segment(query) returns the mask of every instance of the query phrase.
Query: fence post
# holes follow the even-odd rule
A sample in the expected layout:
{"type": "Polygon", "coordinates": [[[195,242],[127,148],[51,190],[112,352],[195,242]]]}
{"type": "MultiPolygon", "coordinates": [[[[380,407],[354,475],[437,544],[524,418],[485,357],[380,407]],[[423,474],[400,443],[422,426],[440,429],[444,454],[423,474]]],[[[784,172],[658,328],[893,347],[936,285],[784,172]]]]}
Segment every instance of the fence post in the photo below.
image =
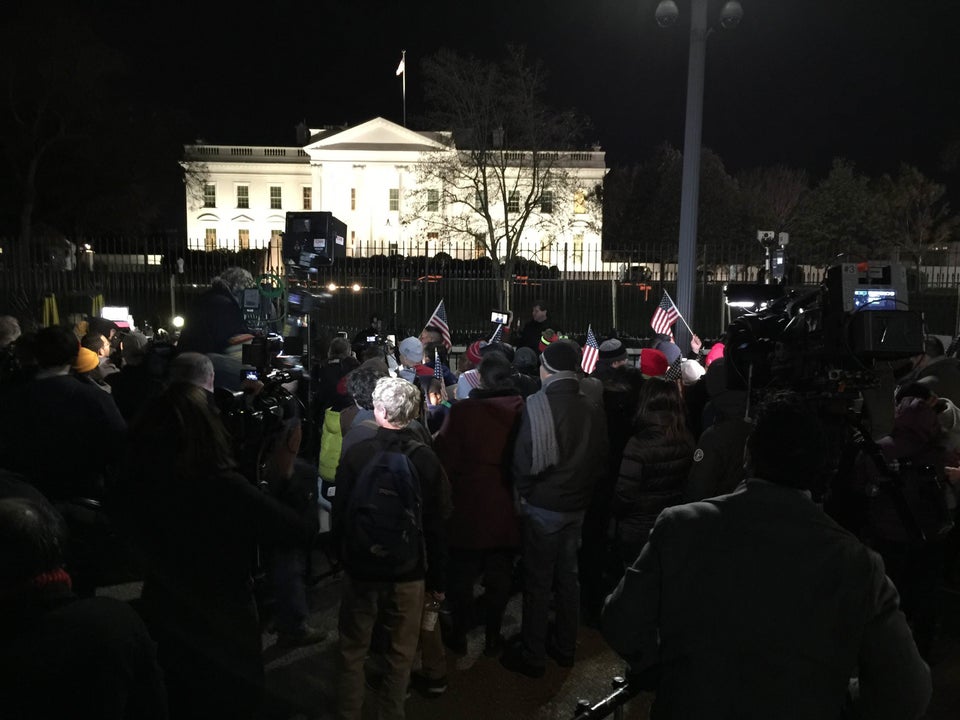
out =
{"type": "Polygon", "coordinates": [[[172,321],[172,318],[176,316],[175,287],[175,283],[176,275],[171,273],[170,278],[169,286],[170,298],[170,321],[172,321]]]}
{"type": "Polygon", "coordinates": [[[618,283],[616,279],[610,279],[611,287],[611,312],[612,328],[619,328],[618,317],[618,283]]]}

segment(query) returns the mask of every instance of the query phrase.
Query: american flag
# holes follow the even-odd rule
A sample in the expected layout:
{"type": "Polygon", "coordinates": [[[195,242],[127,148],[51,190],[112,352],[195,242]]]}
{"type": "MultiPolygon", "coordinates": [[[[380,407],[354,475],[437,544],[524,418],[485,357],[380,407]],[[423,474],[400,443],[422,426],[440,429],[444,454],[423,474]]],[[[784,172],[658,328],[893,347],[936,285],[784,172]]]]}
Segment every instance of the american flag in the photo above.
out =
{"type": "Polygon", "coordinates": [[[439,350],[435,345],[434,350],[434,376],[436,379],[443,380],[443,373],[440,361],[439,350]]]}
{"type": "Polygon", "coordinates": [[[501,342],[503,333],[503,325],[498,323],[491,337],[487,343],[490,344],[497,342],[501,342]]]}
{"type": "Polygon", "coordinates": [[[664,379],[671,381],[681,380],[682,376],[682,368],[683,358],[680,354],[673,363],[668,368],[664,375],[664,379]]]}
{"type": "Polygon", "coordinates": [[[599,345],[592,330],[592,325],[589,325],[585,344],[582,355],[581,367],[586,374],[592,373],[596,366],[599,354],[599,345]]]}
{"type": "Polygon", "coordinates": [[[432,325],[438,329],[441,333],[444,346],[449,350],[452,345],[449,326],[443,300],[441,300],[426,324],[428,326],[432,325]]]}
{"type": "Polygon", "coordinates": [[[679,317],[679,312],[672,300],[665,290],[659,304],[651,319],[651,326],[656,333],[668,335],[672,338],[672,327],[679,317]]]}

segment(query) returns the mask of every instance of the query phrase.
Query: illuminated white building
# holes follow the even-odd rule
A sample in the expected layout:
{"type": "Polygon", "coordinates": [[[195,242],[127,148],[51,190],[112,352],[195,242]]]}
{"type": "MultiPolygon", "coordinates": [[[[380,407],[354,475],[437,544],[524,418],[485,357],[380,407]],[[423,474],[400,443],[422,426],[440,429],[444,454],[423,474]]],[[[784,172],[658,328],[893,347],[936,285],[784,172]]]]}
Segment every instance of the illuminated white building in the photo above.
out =
{"type": "MultiPolygon", "coordinates": [[[[455,213],[463,210],[437,206],[435,191],[418,183],[418,165],[431,156],[455,154],[449,132],[415,132],[380,117],[353,127],[303,131],[303,146],[276,147],[193,144],[185,147],[185,164],[195,171],[196,182],[187,186],[186,223],[189,248],[199,250],[265,248],[284,231],[286,211],[328,211],[347,225],[346,255],[359,256],[395,252],[405,255],[433,254],[442,251],[461,257],[477,257],[478,249],[466,233],[449,233],[423,220],[420,212],[455,213]]],[[[589,257],[591,269],[598,269],[602,217],[584,198],[600,185],[606,172],[604,151],[553,153],[557,169],[579,189],[565,198],[548,194],[525,228],[520,245],[520,255],[570,271],[585,269],[589,257]]]]}

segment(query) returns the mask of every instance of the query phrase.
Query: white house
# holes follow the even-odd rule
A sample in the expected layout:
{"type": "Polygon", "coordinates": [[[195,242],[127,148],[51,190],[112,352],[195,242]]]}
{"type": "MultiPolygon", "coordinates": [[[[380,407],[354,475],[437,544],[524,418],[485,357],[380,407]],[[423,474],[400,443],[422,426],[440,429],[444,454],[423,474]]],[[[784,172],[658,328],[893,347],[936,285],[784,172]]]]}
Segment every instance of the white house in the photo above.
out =
{"type": "MultiPolygon", "coordinates": [[[[346,255],[360,256],[397,252],[403,255],[431,255],[443,251],[459,257],[477,257],[478,247],[464,232],[455,237],[414,213],[426,209],[439,214],[464,211],[436,203],[436,192],[420,185],[418,168],[431,157],[456,155],[450,132],[416,132],[380,117],[353,127],[313,129],[303,133],[303,146],[278,147],[193,144],[185,147],[185,166],[191,168],[194,182],[187,184],[186,208],[188,247],[199,250],[263,248],[279,242],[287,211],[329,211],[347,225],[346,255]]],[[[564,187],[580,188],[568,197],[555,197],[549,192],[522,234],[519,254],[547,265],[555,265],[562,271],[599,270],[602,216],[582,198],[602,183],[606,170],[603,150],[552,153],[555,166],[573,181],[564,187]]]]}

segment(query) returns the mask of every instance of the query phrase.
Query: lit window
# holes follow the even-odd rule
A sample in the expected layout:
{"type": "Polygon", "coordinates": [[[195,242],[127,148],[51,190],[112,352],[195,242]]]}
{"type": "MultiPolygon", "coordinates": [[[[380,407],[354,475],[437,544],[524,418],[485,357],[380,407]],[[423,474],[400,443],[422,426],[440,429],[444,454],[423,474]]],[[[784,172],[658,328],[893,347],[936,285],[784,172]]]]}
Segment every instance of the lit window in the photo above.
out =
{"type": "Polygon", "coordinates": [[[486,238],[486,233],[479,233],[475,235],[474,251],[476,258],[484,258],[487,254],[485,242],[486,238]]]}
{"type": "Polygon", "coordinates": [[[439,240],[439,232],[427,232],[427,241],[431,243],[439,240]]]}
{"type": "Polygon", "coordinates": [[[510,192],[507,205],[507,211],[513,213],[519,213],[520,207],[519,193],[515,190],[510,192]]]}
{"type": "Polygon", "coordinates": [[[389,211],[399,211],[399,189],[394,188],[389,190],[389,211]]]}
{"type": "Polygon", "coordinates": [[[351,189],[350,203],[350,207],[351,211],[355,211],[356,207],[357,193],[355,188],[351,189]]]}
{"type": "Polygon", "coordinates": [[[578,264],[582,263],[583,257],[583,246],[584,238],[583,234],[575,234],[573,240],[573,245],[572,258],[573,262],[578,264]]]}
{"type": "Polygon", "coordinates": [[[204,207],[211,208],[216,208],[216,185],[212,183],[206,183],[204,186],[204,207]]]}
{"type": "Polygon", "coordinates": [[[249,229],[240,229],[239,234],[238,241],[240,250],[250,250],[250,244],[249,229]]]}
{"type": "Polygon", "coordinates": [[[302,209],[306,211],[312,210],[312,187],[302,187],[302,209]]]}
{"type": "Polygon", "coordinates": [[[541,197],[540,212],[543,214],[549,214],[553,213],[553,190],[543,190],[541,197]]]}
{"type": "Polygon", "coordinates": [[[215,228],[207,228],[205,231],[205,242],[204,247],[206,251],[214,251],[217,247],[217,233],[215,228]]]}
{"type": "Polygon", "coordinates": [[[249,186],[245,185],[238,185],[236,189],[237,199],[237,208],[244,209],[249,209],[249,186]]]}
{"type": "Polygon", "coordinates": [[[579,190],[575,193],[574,200],[574,214],[583,214],[587,212],[585,194],[583,190],[579,190]]]}
{"type": "Polygon", "coordinates": [[[270,209],[282,209],[282,188],[279,186],[270,186],[270,209]]]}
{"type": "Polygon", "coordinates": [[[426,208],[428,212],[437,212],[439,209],[439,192],[435,189],[428,189],[427,194],[427,206],[426,208]]]}

